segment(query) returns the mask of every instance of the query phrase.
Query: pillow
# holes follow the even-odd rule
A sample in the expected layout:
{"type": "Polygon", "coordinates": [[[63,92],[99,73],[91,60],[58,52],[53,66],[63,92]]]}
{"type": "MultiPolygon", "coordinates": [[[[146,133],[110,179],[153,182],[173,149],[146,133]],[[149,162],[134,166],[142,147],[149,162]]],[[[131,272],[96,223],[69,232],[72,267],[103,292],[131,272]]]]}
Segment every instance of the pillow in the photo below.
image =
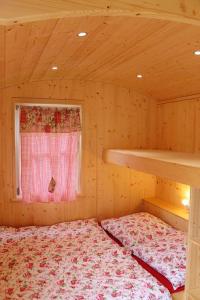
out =
{"type": "Polygon", "coordinates": [[[14,227],[0,226],[0,240],[10,239],[14,240],[28,237],[38,234],[36,235],[42,236],[46,235],[50,236],[56,236],[59,232],[59,235],[64,235],[69,237],[70,238],[74,236],[76,236],[80,234],[87,234],[92,232],[96,230],[98,230],[99,226],[97,220],[95,219],[87,219],[85,220],[80,220],[68,222],[59,223],[54,225],[46,226],[30,226],[15,228],[14,227]]]}
{"type": "Polygon", "coordinates": [[[118,240],[135,255],[145,262],[164,276],[170,281],[174,289],[175,290],[185,284],[186,256],[186,237],[185,233],[175,229],[158,218],[148,213],[137,213],[119,218],[108,219],[101,222],[103,228],[118,240]]]}
{"type": "Polygon", "coordinates": [[[130,249],[135,245],[140,244],[147,243],[157,238],[169,233],[173,231],[173,228],[158,218],[150,214],[145,212],[136,213],[118,218],[113,218],[105,220],[101,222],[102,227],[116,238],[125,246],[130,249]]]}

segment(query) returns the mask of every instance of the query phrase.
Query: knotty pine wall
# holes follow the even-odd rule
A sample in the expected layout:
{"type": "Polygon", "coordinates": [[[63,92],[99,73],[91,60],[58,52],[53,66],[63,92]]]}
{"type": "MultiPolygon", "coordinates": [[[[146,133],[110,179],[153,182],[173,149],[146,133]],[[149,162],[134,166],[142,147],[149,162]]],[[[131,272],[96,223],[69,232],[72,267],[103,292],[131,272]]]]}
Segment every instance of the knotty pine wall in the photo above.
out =
{"type": "Polygon", "coordinates": [[[175,182],[161,178],[157,178],[156,183],[156,197],[164,201],[173,203],[175,205],[183,207],[181,201],[186,198],[189,198],[189,186],[176,182],[175,182]]]}
{"type": "MultiPolygon", "coordinates": [[[[161,149],[184,152],[200,152],[200,139],[199,135],[200,121],[200,97],[196,96],[198,97],[191,99],[191,97],[179,99],[175,99],[169,103],[161,103],[157,105],[157,148],[161,149]]],[[[161,178],[157,178],[156,191],[156,196],[162,198],[163,200],[173,202],[181,206],[181,200],[187,196],[189,190],[188,186],[178,183],[165,180],[161,178]]]]}
{"type": "Polygon", "coordinates": [[[126,214],[138,210],[142,197],[152,197],[155,193],[155,177],[124,168],[104,164],[102,160],[102,149],[111,147],[128,148],[153,148],[155,144],[155,115],[156,107],[154,101],[138,94],[132,90],[108,84],[68,80],[64,81],[38,82],[5,88],[0,101],[0,140],[1,144],[0,169],[0,224],[14,225],[47,224],[82,218],[96,217],[101,218],[126,214]],[[47,204],[25,204],[15,201],[14,125],[13,111],[15,102],[66,103],[82,104],[83,114],[82,192],[75,201],[69,203],[47,204]]]}
{"type": "Polygon", "coordinates": [[[0,88],[4,87],[5,73],[5,36],[4,34],[5,30],[4,26],[1,26],[0,24],[0,88]]]}

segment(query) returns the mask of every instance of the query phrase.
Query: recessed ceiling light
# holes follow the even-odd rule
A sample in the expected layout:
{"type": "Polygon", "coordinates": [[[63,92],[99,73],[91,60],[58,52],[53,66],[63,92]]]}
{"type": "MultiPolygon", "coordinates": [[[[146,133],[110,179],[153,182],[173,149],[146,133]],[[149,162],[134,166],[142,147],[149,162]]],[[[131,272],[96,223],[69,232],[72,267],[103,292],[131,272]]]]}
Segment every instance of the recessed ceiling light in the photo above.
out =
{"type": "Polygon", "coordinates": [[[58,66],[52,66],[52,70],[58,70],[58,66]]]}
{"type": "Polygon", "coordinates": [[[195,55],[199,56],[200,54],[200,50],[195,50],[194,53],[195,55]]]}
{"type": "Polygon", "coordinates": [[[80,37],[85,37],[87,34],[87,32],[79,32],[77,35],[80,37]]]}
{"type": "Polygon", "coordinates": [[[143,75],[142,74],[138,74],[135,76],[139,79],[143,78],[143,75]]]}

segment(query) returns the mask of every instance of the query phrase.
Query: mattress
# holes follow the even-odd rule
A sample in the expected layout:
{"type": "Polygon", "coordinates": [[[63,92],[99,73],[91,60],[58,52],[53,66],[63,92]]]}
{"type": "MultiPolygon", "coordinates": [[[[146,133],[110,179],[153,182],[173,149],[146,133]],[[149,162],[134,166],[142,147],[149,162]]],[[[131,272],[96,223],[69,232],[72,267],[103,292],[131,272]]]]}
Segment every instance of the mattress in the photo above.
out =
{"type": "Polygon", "coordinates": [[[127,299],[140,300],[166,300],[171,299],[169,291],[164,287],[150,274],[146,271],[134,260],[130,257],[130,251],[121,247],[111,240],[95,220],[78,221],[58,224],[57,225],[41,227],[28,227],[17,229],[12,228],[0,227],[0,300],[30,299],[51,300],[51,299],[84,300],[127,299]]]}
{"type": "Polygon", "coordinates": [[[173,290],[176,290],[183,287],[185,283],[186,263],[186,235],[185,233],[175,229],[158,218],[148,213],[137,213],[119,218],[114,218],[102,221],[101,223],[103,228],[122,243],[127,249],[131,250],[133,255],[134,255],[154,269],[166,278],[171,283],[173,290]]]}

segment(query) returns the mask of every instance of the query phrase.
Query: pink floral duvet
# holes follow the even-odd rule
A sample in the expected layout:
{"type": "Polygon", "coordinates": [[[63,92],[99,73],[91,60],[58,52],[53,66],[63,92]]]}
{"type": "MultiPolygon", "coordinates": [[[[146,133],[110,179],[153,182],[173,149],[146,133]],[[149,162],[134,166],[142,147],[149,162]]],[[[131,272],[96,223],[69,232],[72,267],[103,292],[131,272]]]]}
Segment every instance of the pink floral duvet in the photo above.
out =
{"type": "Polygon", "coordinates": [[[134,214],[119,218],[115,218],[102,221],[103,228],[109,232],[123,244],[127,249],[132,250],[133,254],[141,259],[167,278],[171,283],[174,289],[175,290],[180,287],[185,285],[186,259],[186,234],[173,228],[172,227],[156,217],[147,213],[136,213],[134,214]]]}
{"type": "Polygon", "coordinates": [[[78,221],[43,227],[28,227],[19,229],[15,229],[6,227],[0,227],[0,300],[14,300],[18,299],[29,300],[51,300],[55,299],[64,300],[105,300],[109,299],[158,300],[167,300],[171,299],[169,292],[162,285],[131,258],[129,251],[120,247],[108,237],[95,220],[88,220],[84,221],[78,221]]]}

